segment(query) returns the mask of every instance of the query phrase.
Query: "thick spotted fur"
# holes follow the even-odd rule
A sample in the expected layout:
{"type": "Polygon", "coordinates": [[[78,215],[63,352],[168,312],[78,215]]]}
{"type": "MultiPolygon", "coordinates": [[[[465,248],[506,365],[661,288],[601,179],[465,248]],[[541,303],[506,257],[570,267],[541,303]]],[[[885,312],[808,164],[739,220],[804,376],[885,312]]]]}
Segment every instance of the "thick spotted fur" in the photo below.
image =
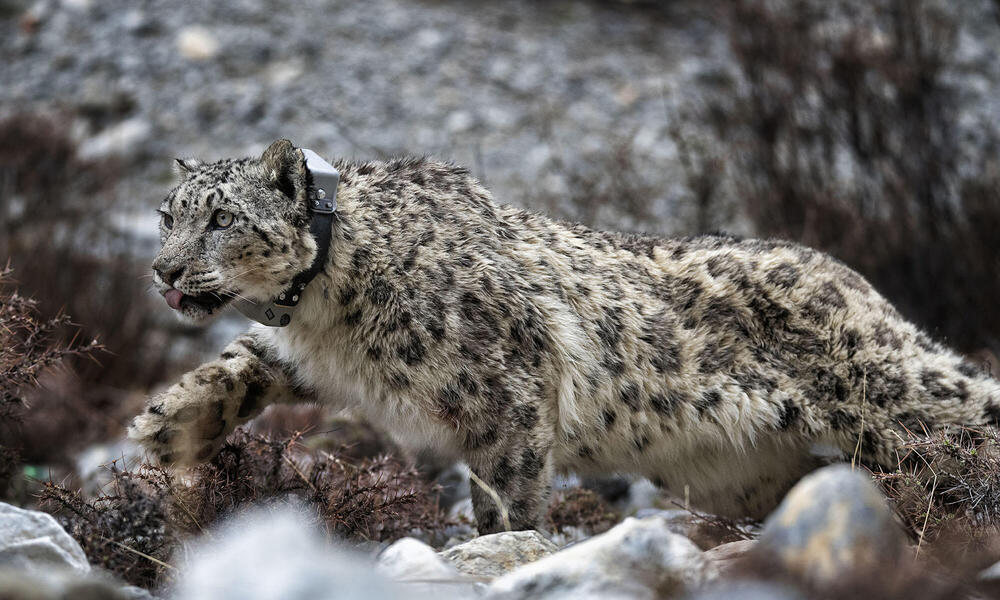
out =
{"type": "MultiPolygon", "coordinates": [[[[493,202],[487,191],[462,168],[422,158],[336,165],[342,174],[328,265],[305,291],[296,320],[285,329],[254,326],[213,361],[184,376],[135,420],[130,433],[162,461],[188,465],[212,457],[230,431],[274,401],[342,401],[399,436],[462,459],[501,496],[515,528],[535,527],[545,511],[554,469],[589,473],[632,472],[650,477],[704,509],[727,515],[760,517],[770,511],[793,483],[820,463],[815,448],[832,448],[874,464],[896,466],[902,431],[994,423],[1000,415],[1000,383],[930,338],[904,318],[862,277],[831,257],[792,243],[707,236],[677,240],[595,231],[493,202]]],[[[166,293],[165,272],[185,295],[269,299],[316,256],[304,200],[310,183],[300,152],[284,139],[272,145],[260,159],[226,160],[212,164],[180,161],[183,179],[160,207],[174,222],[164,229],[156,279],[166,293]],[[236,216],[228,229],[210,228],[213,212],[222,208],[236,216]]],[[[481,533],[503,527],[493,499],[473,485],[474,508],[481,533]]],[[[181,309],[189,319],[202,319],[218,309],[189,303],[181,309]]]]}

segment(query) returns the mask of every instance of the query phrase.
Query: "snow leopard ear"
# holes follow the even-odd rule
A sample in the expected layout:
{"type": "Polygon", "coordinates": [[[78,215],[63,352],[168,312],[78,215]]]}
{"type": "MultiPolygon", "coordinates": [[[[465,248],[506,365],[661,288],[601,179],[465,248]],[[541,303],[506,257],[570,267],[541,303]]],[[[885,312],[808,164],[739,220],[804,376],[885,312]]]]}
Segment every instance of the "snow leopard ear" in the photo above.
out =
{"type": "Polygon", "coordinates": [[[183,180],[187,178],[192,173],[202,166],[202,162],[196,159],[190,159],[174,158],[173,171],[183,180]]]}
{"type": "Polygon", "coordinates": [[[302,152],[286,139],[274,141],[263,153],[260,160],[264,168],[265,176],[269,184],[289,198],[296,199],[301,195],[301,200],[305,202],[305,190],[307,185],[305,160],[302,152]]]}

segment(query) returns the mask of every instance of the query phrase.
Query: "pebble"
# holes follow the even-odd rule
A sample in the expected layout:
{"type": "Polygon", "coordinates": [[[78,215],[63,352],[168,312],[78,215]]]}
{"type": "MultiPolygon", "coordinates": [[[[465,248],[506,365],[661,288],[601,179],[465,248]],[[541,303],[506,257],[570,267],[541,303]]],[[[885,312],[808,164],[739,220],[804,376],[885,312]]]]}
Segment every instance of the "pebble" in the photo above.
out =
{"type": "Polygon", "coordinates": [[[193,25],[181,29],[176,36],[176,45],[182,57],[194,61],[205,61],[213,58],[219,53],[220,45],[217,38],[208,28],[198,25],[193,25]]]}

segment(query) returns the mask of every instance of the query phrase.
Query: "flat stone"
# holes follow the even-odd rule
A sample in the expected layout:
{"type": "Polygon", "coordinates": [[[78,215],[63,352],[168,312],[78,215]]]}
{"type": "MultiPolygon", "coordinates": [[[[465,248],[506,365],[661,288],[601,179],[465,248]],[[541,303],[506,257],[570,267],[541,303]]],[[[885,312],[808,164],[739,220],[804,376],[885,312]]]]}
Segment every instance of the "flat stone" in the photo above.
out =
{"type": "Polygon", "coordinates": [[[480,536],[444,551],[440,555],[463,573],[484,578],[494,578],[509,572],[521,566],[536,561],[557,551],[558,547],[538,532],[533,530],[528,531],[504,532],[480,536]]]}

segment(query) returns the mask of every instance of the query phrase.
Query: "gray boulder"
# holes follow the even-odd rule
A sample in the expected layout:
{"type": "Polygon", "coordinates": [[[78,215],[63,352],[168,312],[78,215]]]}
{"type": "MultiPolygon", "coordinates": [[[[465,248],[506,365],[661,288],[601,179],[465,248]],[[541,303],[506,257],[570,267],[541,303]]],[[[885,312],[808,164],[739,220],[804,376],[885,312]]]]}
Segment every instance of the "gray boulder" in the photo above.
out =
{"type": "Polygon", "coordinates": [[[504,532],[480,536],[442,552],[441,556],[463,573],[476,577],[490,579],[503,575],[519,567],[536,561],[557,551],[558,547],[534,529],[528,531],[504,532]]]}
{"type": "Polygon", "coordinates": [[[0,503],[0,567],[30,571],[50,571],[54,569],[63,569],[79,573],[88,573],[91,569],[87,558],[79,544],[66,532],[52,516],[41,512],[22,509],[5,503],[0,503]]]}
{"type": "Polygon", "coordinates": [[[486,591],[486,598],[523,599],[544,597],[548,600],[596,598],[628,598],[634,600],[667,596],[698,587],[716,577],[717,570],[691,541],[670,531],[663,519],[653,517],[644,519],[629,518],[609,531],[517,569],[493,581],[486,591]]]}
{"type": "Polygon", "coordinates": [[[905,546],[903,534],[885,500],[867,475],[846,465],[833,465],[819,470],[802,479],[787,495],[775,512],[766,521],[759,540],[758,551],[768,554],[790,572],[820,584],[831,583],[848,573],[858,576],[876,572],[893,572],[902,558],[905,546]]]}

